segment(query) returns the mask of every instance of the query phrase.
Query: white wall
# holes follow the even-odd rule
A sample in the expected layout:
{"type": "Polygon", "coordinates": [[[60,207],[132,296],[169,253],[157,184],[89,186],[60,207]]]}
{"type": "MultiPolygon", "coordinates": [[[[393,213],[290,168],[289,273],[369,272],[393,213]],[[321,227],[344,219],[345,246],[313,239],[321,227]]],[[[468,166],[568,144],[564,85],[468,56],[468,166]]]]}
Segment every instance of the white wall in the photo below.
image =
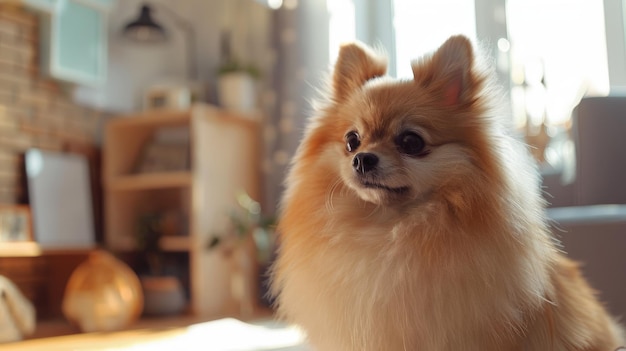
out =
{"type": "Polygon", "coordinates": [[[117,0],[109,16],[109,38],[108,77],[105,85],[97,88],[77,87],[75,91],[75,98],[80,102],[114,113],[125,113],[140,110],[143,91],[152,84],[167,81],[180,81],[187,78],[187,62],[184,32],[176,26],[176,22],[168,12],[161,7],[166,6],[193,25],[195,30],[197,51],[196,55],[199,79],[208,86],[208,101],[215,103],[215,71],[219,65],[220,53],[220,32],[224,29],[230,29],[233,33],[233,49],[242,59],[254,61],[265,69],[271,64],[270,34],[271,16],[270,10],[250,0],[151,0],[155,20],[165,28],[170,35],[168,42],[160,44],[144,45],[130,42],[121,36],[122,27],[138,15],[140,6],[146,1],[140,0],[117,0]]]}

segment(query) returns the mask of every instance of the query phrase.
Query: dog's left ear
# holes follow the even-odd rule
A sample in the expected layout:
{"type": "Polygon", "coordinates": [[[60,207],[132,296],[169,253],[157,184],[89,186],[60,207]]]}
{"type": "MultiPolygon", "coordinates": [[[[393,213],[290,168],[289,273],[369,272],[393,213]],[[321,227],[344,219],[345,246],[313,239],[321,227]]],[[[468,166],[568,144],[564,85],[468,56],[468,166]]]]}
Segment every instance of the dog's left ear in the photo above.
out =
{"type": "Polygon", "coordinates": [[[430,58],[430,61],[422,61],[414,62],[412,66],[415,81],[425,86],[429,86],[438,91],[441,95],[443,104],[447,106],[457,105],[466,101],[470,98],[475,83],[475,79],[472,75],[472,68],[474,64],[474,54],[471,42],[464,36],[458,35],[449,38],[430,58]]]}
{"type": "Polygon", "coordinates": [[[366,46],[360,43],[352,43],[341,46],[338,58],[334,68],[333,80],[334,98],[338,101],[343,101],[353,92],[362,86],[370,79],[382,76],[386,73],[386,69],[387,63],[385,58],[377,55],[370,49],[366,46]]]}

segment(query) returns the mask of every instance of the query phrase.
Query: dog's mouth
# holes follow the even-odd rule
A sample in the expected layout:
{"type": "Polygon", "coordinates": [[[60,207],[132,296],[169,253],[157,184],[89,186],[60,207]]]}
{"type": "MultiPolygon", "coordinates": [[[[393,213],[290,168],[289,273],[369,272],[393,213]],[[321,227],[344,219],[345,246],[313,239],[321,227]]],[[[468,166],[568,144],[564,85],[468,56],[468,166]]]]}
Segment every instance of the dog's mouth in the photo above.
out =
{"type": "Polygon", "coordinates": [[[396,194],[402,194],[407,193],[410,189],[408,186],[394,187],[389,186],[379,183],[361,180],[361,185],[365,187],[365,188],[376,189],[384,190],[385,191],[396,194]]]}

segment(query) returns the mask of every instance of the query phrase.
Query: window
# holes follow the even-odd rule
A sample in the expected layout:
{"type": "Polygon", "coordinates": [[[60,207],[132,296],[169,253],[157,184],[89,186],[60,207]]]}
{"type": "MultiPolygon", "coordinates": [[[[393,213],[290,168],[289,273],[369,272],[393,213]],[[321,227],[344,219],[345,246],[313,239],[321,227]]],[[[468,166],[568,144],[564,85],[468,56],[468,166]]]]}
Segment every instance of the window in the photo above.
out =
{"type": "Polygon", "coordinates": [[[609,76],[603,0],[506,0],[508,34],[511,45],[510,54],[511,104],[515,125],[525,133],[527,143],[533,146],[532,153],[546,167],[561,171],[563,183],[569,183],[575,179],[575,156],[573,142],[567,137],[571,122],[571,113],[582,97],[609,94],[609,76]]]}
{"type": "Polygon", "coordinates": [[[425,54],[436,50],[449,36],[457,34],[464,34],[474,41],[476,37],[475,9],[474,0],[393,0],[394,15],[393,23],[395,38],[395,46],[396,76],[402,78],[412,78],[411,61],[425,54]]]}
{"type": "Polygon", "coordinates": [[[543,124],[551,126],[566,124],[569,120],[571,112],[583,95],[606,95],[609,91],[609,80],[603,4],[603,0],[507,0],[507,23],[511,45],[511,75],[513,86],[512,100],[516,125],[521,128],[526,125],[530,133],[534,133],[543,124]]]}
{"type": "MultiPolygon", "coordinates": [[[[356,38],[369,44],[385,48],[390,59],[390,74],[397,77],[411,78],[410,61],[434,50],[450,35],[463,34],[488,45],[499,47],[500,52],[510,56],[510,64],[504,66],[509,72],[514,87],[533,87],[524,94],[537,102],[533,104],[517,101],[516,124],[521,127],[526,123],[536,123],[562,124],[567,122],[572,108],[576,105],[582,95],[606,95],[609,90],[609,78],[604,18],[603,0],[390,0],[386,1],[370,0],[327,0],[330,17],[330,50],[331,63],[336,58],[339,44],[356,38]],[[506,33],[476,33],[476,6],[494,13],[480,16],[481,20],[506,23],[506,33]],[[501,15],[496,9],[497,5],[506,6],[506,15],[501,15]],[[543,98],[538,97],[540,89],[545,89],[543,98]],[[526,117],[519,115],[527,112],[533,116],[526,117]]],[[[483,28],[491,27],[482,23],[483,28]]]]}
{"type": "Polygon", "coordinates": [[[338,56],[339,48],[342,43],[353,41],[356,39],[355,10],[354,2],[351,0],[327,0],[327,7],[329,14],[329,31],[330,35],[329,42],[329,62],[334,63],[338,56]]]}
{"type": "MultiPolygon", "coordinates": [[[[567,138],[566,132],[570,126],[571,112],[583,96],[598,96],[609,94],[610,82],[626,82],[626,68],[623,64],[624,50],[624,38],[621,13],[616,14],[614,3],[599,0],[327,0],[331,13],[331,58],[337,55],[337,40],[349,40],[355,37],[371,45],[385,47],[389,57],[389,75],[409,79],[412,75],[410,61],[436,49],[450,35],[463,34],[476,41],[494,55],[499,81],[509,89],[513,120],[518,129],[524,132],[538,159],[560,167],[563,156],[554,157],[558,142],[567,138]],[[552,152],[553,157],[543,157],[552,152]],[[604,6],[612,6],[606,12],[604,6]]],[[[626,12],[626,4],[618,8],[626,12]]]]}

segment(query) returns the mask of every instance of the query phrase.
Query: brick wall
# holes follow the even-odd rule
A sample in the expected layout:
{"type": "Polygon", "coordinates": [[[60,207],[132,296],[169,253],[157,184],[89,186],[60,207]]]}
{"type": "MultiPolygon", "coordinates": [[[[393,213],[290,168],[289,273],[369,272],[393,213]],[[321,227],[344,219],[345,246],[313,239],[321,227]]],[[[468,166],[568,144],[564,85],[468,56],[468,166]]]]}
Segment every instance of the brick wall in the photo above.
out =
{"type": "Polygon", "coordinates": [[[78,145],[89,145],[94,143],[99,132],[101,122],[104,117],[103,113],[74,104],[69,94],[71,87],[55,81],[40,73],[39,52],[39,25],[37,15],[17,5],[0,4],[0,204],[18,203],[24,200],[23,157],[24,151],[32,147],[48,150],[59,151],[78,145]]]}

